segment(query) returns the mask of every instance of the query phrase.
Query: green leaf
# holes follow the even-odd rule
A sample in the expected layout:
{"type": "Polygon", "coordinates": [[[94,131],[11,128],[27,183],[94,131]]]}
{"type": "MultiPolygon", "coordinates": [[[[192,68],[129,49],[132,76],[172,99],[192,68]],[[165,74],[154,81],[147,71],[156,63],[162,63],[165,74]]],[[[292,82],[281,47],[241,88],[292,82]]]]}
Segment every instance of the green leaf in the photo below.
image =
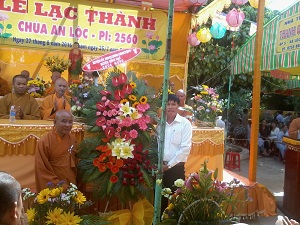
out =
{"type": "Polygon", "coordinates": [[[7,29],[11,29],[12,28],[12,24],[7,24],[6,27],[7,29]]]}
{"type": "Polygon", "coordinates": [[[142,44],[146,44],[146,41],[144,40],[142,40],[142,44]]]}
{"type": "Polygon", "coordinates": [[[0,29],[4,29],[3,23],[2,25],[0,22],[0,29]]]}

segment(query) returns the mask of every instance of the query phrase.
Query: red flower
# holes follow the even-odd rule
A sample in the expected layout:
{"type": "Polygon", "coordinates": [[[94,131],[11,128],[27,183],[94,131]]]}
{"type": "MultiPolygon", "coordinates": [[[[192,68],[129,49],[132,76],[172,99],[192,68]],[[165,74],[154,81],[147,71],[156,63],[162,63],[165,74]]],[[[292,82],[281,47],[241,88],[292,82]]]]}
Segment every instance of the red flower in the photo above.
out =
{"type": "Polygon", "coordinates": [[[115,163],[116,161],[116,157],[112,156],[110,156],[109,159],[110,162],[115,163]]]}
{"type": "Polygon", "coordinates": [[[123,92],[126,94],[131,94],[132,92],[132,88],[130,84],[125,84],[123,87],[123,92]]]}
{"type": "Polygon", "coordinates": [[[105,103],[103,102],[98,102],[97,101],[96,106],[99,111],[105,111],[106,109],[105,103]]]}
{"type": "Polygon", "coordinates": [[[110,169],[112,173],[116,173],[119,172],[119,167],[118,167],[115,165],[113,165],[110,169]]]}
{"type": "Polygon", "coordinates": [[[118,181],[118,177],[114,175],[113,174],[110,178],[110,180],[112,183],[116,183],[118,181]]]}
{"type": "Polygon", "coordinates": [[[111,169],[113,165],[112,162],[107,162],[106,165],[107,168],[110,169],[111,169]]]}
{"type": "Polygon", "coordinates": [[[127,81],[127,77],[125,73],[121,73],[119,77],[119,83],[121,84],[125,84],[127,81]]]}
{"type": "Polygon", "coordinates": [[[93,161],[93,165],[97,167],[101,164],[100,160],[97,158],[96,157],[93,161]]]}
{"type": "Polygon", "coordinates": [[[124,92],[121,90],[116,90],[114,94],[115,99],[119,101],[120,100],[124,98],[125,96],[124,92]]]}
{"type": "Polygon", "coordinates": [[[122,185],[126,186],[127,185],[128,185],[127,179],[125,177],[122,182],[122,185]]]}
{"type": "Polygon", "coordinates": [[[125,139],[126,141],[130,139],[130,136],[129,131],[125,131],[127,130],[123,131],[121,134],[121,137],[125,139]]]}
{"type": "Polygon", "coordinates": [[[130,179],[130,185],[135,185],[135,183],[134,179],[130,179]]]}
{"type": "Polygon", "coordinates": [[[105,171],[107,168],[105,164],[106,163],[100,163],[98,167],[99,171],[101,172],[105,172],[105,171]]]}
{"type": "Polygon", "coordinates": [[[124,163],[122,159],[117,159],[115,163],[116,166],[120,168],[121,167],[122,167],[124,163]]]}
{"type": "Polygon", "coordinates": [[[101,127],[106,124],[106,120],[105,117],[102,116],[100,117],[96,120],[96,125],[100,127],[101,127]]]}
{"type": "Polygon", "coordinates": [[[119,101],[111,101],[108,103],[108,107],[111,109],[119,109],[119,101]]]}
{"type": "Polygon", "coordinates": [[[112,78],[112,83],[114,87],[115,85],[115,87],[121,84],[119,80],[119,77],[116,76],[112,78]]]}
{"type": "Polygon", "coordinates": [[[107,127],[105,130],[105,134],[107,138],[112,138],[114,136],[115,130],[113,127],[107,127]]]}
{"type": "Polygon", "coordinates": [[[106,95],[110,95],[112,93],[106,90],[102,90],[101,92],[100,90],[100,94],[106,96],[106,95]]]}
{"type": "Polygon", "coordinates": [[[107,157],[106,154],[101,154],[98,159],[99,159],[100,162],[103,162],[106,158],[107,157]]]}

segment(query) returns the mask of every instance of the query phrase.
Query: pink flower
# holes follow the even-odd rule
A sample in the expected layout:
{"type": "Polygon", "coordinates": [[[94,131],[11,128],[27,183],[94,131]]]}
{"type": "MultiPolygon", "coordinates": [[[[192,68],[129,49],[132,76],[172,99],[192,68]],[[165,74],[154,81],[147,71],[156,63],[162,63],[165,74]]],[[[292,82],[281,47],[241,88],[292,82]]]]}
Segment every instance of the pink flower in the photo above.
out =
{"type": "Polygon", "coordinates": [[[100,117],[96,120],[96,125],[101,127],[105,125],[106,124],[106,120],[105,117],[102,116],[100,117]]]}
{"type": "Polygon", "coordinates": [[[98,110],[96,113],[96,116],[100,116],[101,114],[100,110],[99,112],[98,110]]]}
{"type": "Polygon", "coordinates": [[[8,20],[9,16],[7,14],[1,13],[0,14],[0,21],[3,21],[8,20]]]}
{"type": "Polygon", "coordinates": [[[111,110],[109,110],[107,115],[110,117],[112,117],[112,115],[113,115],[111,110]]]}
{"type": "Polygon", "coordinates": [[[102,102],[98,102],[96,105],[97,109],[100,111],[104,111],[106,108],[104,103],[102,102]]]}
{"type": "Polygon", "coordinates": [[[121,131],[121,127],[117,127],[116,130],[116,132],[120,132],[121,131]]]}
{"type": "Polygon", "coordinates": [[[112,124],[113,123],[109,120],[108,119],[106,123],[108,125],[106,126],[111,126],[112,124]]]}
{"type": "Polygon", "coordinates": [[[137,138],[138,134],[138,132],[134,129],[129,132],[131,138],[133,139],[137,138]]]}
{"type": "Polygon", "coordinates": [[[131,94],[132,92],[132,88],[130,84],[125,84],[123,87],[123,92],[126,94],[131,94]]]}
{"type": "Polygon", "coordinates": [[[211,109],[214,111],[218,110],[217,109],[217,107],[215,106],[211,106],[211,109]]]}
{"type": "Polygon", "coordinates": [[[101,95],[106,95],[104,96],[109,95],[112,93],[106,90],[103,90],[101,91],[100,92],[101,95]]]}
{"type": "Polygon", "coordinates": [[[102,96],[101,100],[104,101],[108,100],[107,99],[107,97],[106,96],[102,96]]]}
{"type": "MultiPolygon", "coordinates": [[[[119,108],[119,101],[110,101],[108,105],[109,108],[112,109],[118,110],[119,108]]],[[[116,112],[118,113],[117,110],[116,112]]]]}
{"type": "Polygon", "coordinates": [[[74,96],[73,98],[72,96],[72,101],[76,102],[78,99],[78,98],[74,96]]]}
{"type": "Polygon", "coordinates": [[[117,138],[120,138],[121,136],[119,132],[117,132],[113,135],[117,138]]]}
{"type": "Polygon", "coordinates": [[[120,125],[126,127],[130,127],[132,125],[132,121],[130,117],[128,117],[124,118],[121,122],[120,125]]]}
{"type": "Polygon", "coordinates": [[[208,94],[213,95],[211,94],[215,94],[215,92],[213,88],[207,88],[208,94]]]}
{"type": "Polygon", "coordinates": [[[154,45],[149,45],[149,50],[155,50],[156,48],[156,46],[154,45]]]}
{"type": "Polygon", "coordinates": [[[116,109],[112,109],[112,115],[115,116],[118,114],[116,109]]]}
{"type": "Polygon", "coordinates": [[[145,36],[150,39],[152,39],[152,38],[154,35],[154,33],[149,31],[148,33],[147,31],[145,36]]]}
{"type": "Polygon", "coordinates": [[[140,112],[144,112],[150,108],[150,106],[147,102],[146,104],[139,104],[138,103],[137,108],[140,112]]]}
{"type": "Polygon", "coordinates": [[[156,36],[156,40],[158,41],[159,40],[159,36],[157,34],[156,36]]]}
{"type": "Polygon", "coordinates": [[[194,178],[190,177],[185,181],[185,184],[186,188],[192,191],[193,189],[192,183],[193,179],[194,178]]]}
{"type": "Polygon", "coordinates": [[[108,112],[107,111],[103,111],[103,116],[107,116],[108,114],[108,112]]]}
{"type": "Polygon", "coordinates": [[[119,83],[121,84],[125,84],[127,81],[127,77],[125,73],[121,73],[119,77],[119,83]]]}

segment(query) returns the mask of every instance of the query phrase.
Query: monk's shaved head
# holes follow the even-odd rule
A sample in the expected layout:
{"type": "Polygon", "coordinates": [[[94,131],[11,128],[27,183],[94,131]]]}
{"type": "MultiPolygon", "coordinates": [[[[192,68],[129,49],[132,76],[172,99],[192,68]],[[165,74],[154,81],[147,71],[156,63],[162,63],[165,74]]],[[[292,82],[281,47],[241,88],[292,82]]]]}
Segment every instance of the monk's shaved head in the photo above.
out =
{"type": "Polygon", "coordinates": [[[68,85],[67,81],[63,78],[58,78],[55,83],[55,87],[54,85],[55,91],[58,97],[60,97],[64,95],[68,87],[68,85]]]}
{"type": "Polygon", "coordinates": [[[73,116],[69,111],[65,110],[60,110],[56,112],[54,123],[55,128],[59,136],[61,137],[65,135],[70,133],[73,125],[73,116]]]}

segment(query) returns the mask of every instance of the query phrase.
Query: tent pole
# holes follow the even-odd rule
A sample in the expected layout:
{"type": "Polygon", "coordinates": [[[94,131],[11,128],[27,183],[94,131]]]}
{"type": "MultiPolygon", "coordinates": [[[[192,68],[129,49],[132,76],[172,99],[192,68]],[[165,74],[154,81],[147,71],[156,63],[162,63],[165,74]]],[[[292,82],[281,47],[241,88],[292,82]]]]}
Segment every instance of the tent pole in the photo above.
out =
{"type": "Polygon", "coordinates": [[[263,31],[264,16],[265,4],[265,0],[260,0],[259,2],[258,13],[257,30],[255,46],[254,65],[254,73],[253,88],[252,109],[252,113],[251,115],[252,119],[250,145],[250,155],[249,176],[249,180],[256,183],[257,163],[258,137],[259,124],[260,104],[261,80],[261,73],[260,69],[261,61],[262,43],[263,31]]]}
{"type": "MultiPolygon", "coordinates": [[[[169,0],[168,17],[168,21],[167,34],[165,59],[164,70],[163,94],[162,101],[162,111],[160,125],[160,131],[158,147],[158,172],[156,175],[156,179],[163,179],[163,170],[162,170],[164,150],[165,129],[166,123],[166,107],[168,95],[168,86],[170,66],[171,47],[172,29],[173,24],[174,6],[174,0],[169,0]]],[[[162,186],[156,182],[155,190],[154,213],[153,225],[157,225],[160,221],[161,205],[161,198],[162,198],[161,194],[162,186]]]]}

